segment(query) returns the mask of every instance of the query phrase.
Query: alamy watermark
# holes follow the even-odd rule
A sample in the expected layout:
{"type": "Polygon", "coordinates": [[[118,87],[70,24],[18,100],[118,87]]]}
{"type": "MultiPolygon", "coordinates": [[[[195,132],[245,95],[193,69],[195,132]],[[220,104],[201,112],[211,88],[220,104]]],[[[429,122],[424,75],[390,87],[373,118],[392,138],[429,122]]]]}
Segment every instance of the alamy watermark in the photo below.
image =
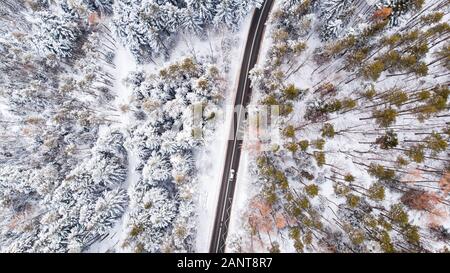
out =
{"type": "Polygon", "coordinates": [[[203,138],[203,128],[205,121],[210,122],[214,122],[217,126],[230,125],[228,133],[228,140],[243,142],[245,139],[245,144],[247,148],[260,151],[270,149],[272,149],[274,144],[280,139],[281,130],[280,125],[280,105],[252,105],[245,107],[241,105],[233,106],[229,104],[218,111],[214,112],[213,118],[205,116],[205,107],[201,104],[196,104],[192,106],[193,115],[193,138],[198,139],[203,138]]]}

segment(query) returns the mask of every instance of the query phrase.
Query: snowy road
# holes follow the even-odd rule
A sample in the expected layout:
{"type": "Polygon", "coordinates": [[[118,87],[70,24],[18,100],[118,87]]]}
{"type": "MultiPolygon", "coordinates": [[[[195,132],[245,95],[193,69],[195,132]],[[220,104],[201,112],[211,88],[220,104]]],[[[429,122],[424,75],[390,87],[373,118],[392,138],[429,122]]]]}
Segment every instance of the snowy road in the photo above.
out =
{"type": "Polygon", "coordinates": [[[261,9],[256,9],[253,16],[247,40],[235,102],[234,104],[237,110],[234,114],[233,123],[230,134],[226,156],[221,188],[217,207],[215,220],[210,247],[210,252],[217,253],[223,253],[225,250],[227,236],[236,182],[237,173],[239,166],[242,144],[242,136],[237,135],[243,132],[236,128],[241,128],[244,117],[245,107],[250,103],[251,90],[249,77],[249,73],[256,64],[264,32],[265,24],[269,16],[274,0],[266,0],[261,9]]]}

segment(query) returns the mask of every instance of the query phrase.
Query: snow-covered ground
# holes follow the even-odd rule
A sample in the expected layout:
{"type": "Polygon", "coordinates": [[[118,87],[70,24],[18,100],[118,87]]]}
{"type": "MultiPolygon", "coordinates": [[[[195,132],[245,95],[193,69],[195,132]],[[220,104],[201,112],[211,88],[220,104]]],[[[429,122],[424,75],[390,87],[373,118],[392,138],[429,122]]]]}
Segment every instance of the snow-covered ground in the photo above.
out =
{"type": "MultiPolygon", "coordinates": [[[[125,80],[129,75],[129,73],[135,71],[138,67],[133,56],[126,48],[119,44],[117,44],[116,54],[114,60],[115,69],[104,67],[113,74],[115,79],[113,91],[116,95],[116,98],[113,104],[117,111],[115,118],[117,119],[117,123],[109,126],[104,126],[99,129],[102,130],[111,130],[111,127],[119,129],[125,136],[129,135],[129,131],[131,123],[130,113],[126,109],[132,100],[131,93],[132,92],[125,84],[125,80]]],[[[103,253],[111,251],[118,252],[123,251],[123,248],[118,244],[126,238],[126,222],[129,211],[129,207],[127,207],[123,215],[115,224],[107,236],[102,240],[93,244],[88,251],[94,253],[103,253]]],[[[132,186],[140,178],[136,170],[139,160],[135,152],[126,145],[128,162],[127,177],[126,181],[123,183],[122,188],[126,190],[131,197],[132,192],[130,191],[132,186]]]]}

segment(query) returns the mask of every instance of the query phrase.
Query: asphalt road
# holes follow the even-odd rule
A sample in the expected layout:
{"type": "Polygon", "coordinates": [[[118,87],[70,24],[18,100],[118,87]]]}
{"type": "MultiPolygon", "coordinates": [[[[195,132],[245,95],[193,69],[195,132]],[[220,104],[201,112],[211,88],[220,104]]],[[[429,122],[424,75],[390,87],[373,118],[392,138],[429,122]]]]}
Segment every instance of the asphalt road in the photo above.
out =
{"type": "Polygon", "coordinates": [[[217,208],[213,231],[211,238],[210,253],[224,253],[225,249],[234,194],[236,186],[236,180],[243,143],[242,138],[243,131],[237,128],[243,128],[242,123],[245,119],[245,107],[249,105],[251,93],[249,73],[256,64],[258,57],[264,32],[265,24],[269,16],[272,5],[274,0],[265,0],[261,8],[255,10],[252,20],[246,44],[235,102],[235,106],[239,109],[234,113],[233,124],[229,139],[222,181],[217,208]]]}

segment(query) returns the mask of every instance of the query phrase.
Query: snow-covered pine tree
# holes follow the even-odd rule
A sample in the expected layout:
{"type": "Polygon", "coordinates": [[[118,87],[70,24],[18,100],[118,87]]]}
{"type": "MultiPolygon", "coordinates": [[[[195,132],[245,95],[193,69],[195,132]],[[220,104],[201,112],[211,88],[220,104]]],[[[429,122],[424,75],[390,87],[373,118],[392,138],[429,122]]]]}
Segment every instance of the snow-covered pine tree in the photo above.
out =
{"type": "Polygon", "coordinates": [[[143,197],[136,205],[130,213],[128,224],[130,230],[128,231],[129,236],[126,240],[126,242],[134,252],[149,252],[154,253],[161,252],[163,247],[162,243],[167,237],[177,212],[177,204],[175,200],[171,198],[166,190],[160,187],[153,187],[145,192],[143,197]]]}
{"type": "Polygon", "coordinates": [[[200,34],[203,30],[203,27],[204,21],[198,13],[190,7],[187,8],[182,10],[181,16],[180,21],[181,19],[181,25],[185,32],[188,33],[200,34]]]}
{"type": "Polygon", "coordinates": [[[167,158],[157,154],[153,152],[146,164],[142,172],[143,178],[145,183],[151,186],[155,186],[162,182],[168,181],[171,177],[171,166],[167,158]]]}
{"type": "Polygon", "coordinates": [[[215,10],[215,5],[217,4],[217,0],[186,0],[187,8],[191,12],[196,15],[197,19],[201,24],[205,25],[209,24],[212,20],[214,16],[215,10]]]}
{"type": "Polygon", "coordinates": [[[240,7],[239,1],[235,0],[222,0],[217,4],[214,20],[214,24],[216,28],[220,28],[220,27],[224,26],[229,29],[236,30],[236,29],[242,18],[239,11],[240,7]]]}
{"type": "Polygon", "coordinates": [[[89,166],[92,168],[92,176],[94,183],[99,183],[109,188],[113,188],[125,181],[127,173],[126,162],[127,164],[126,152],[123,146],[123,135],[117,132],[114,132],[106,138],[99,138],[97,146],[94,150],[94,156],[91,160],[93,166],[89,166]]]}
{"type": "Polygon", "coordinates": [[[78,24],[66,15],[55,15],[48,11],[43,11],[38,14],[38,19],[33,24],[35,27],[33,41],[37,44],[38,50],[45,54],[54,54],[60,58],[64,58],[71,57],[77,45],[77,41],[81,34],[78,24]]]}
{"type": "Polygon", "coordinates": [[[195,240],[195,235],[196,228],[198,224],[196,220],[195,213],[195,206],[192,201],[182,201],[178,207],[178,213],[177,217],[173,220],[173,227],[171,236],[167,238],[171,240],[166,243],[172,246],[174,252],[178,252],[182,253],[187,252],[194,252],[195,250],[194,246],[195,240]]]}
{"type": "Polygon", "coordinates": [[[87,5],[90,10],[97,11],[101,14],[104,15],[112,15],[113,11],[113,0],[83,0],[87,5]]]}
{"type": "Polygon", "coordinates": [[[88,229],[95,229],[97,234],[102,235],[107,234],[109,230],[113,225],[117,219],[121,217],[128,203],[128,196],[124,189],[119,188],[113,189],[115,190],[105,192],[102,197],[97,200],[95,206],[95,212],[94,217],[91,218],[87,226],[88,229]]]}
{"type": "Polygon", "coordinates": [[[123,45],[127,47],[138,60],[142,62],[148,59],[151,59],[154,54],[154,49],[150,47],[148,39],[152,39],[157,38],[156,33],[144,20],[140,20],[138,15],[140,8],[140,1],[119,0],[115,2],[114,9],[114,17],[112,23],[119,38],[123,45]]]}
{"type": "Polygon", "coordinates": [[[149,209],[145,213],[149,222],[152,227],[159,229],[164,229],[168,227],[171,223],[175,216],[176,209],[176,205],[174,201],[170,198],[167,192],[162,188],[155,187],[151,189],[145,194],[143,199],[144,207],[149,209]]]}
{"type": "Polygon", "coordinates": [[[161,55],[167,55],[169,46],[173,41],[173,34],[178,31],[181,24],[181,10],[170,3],[159,4],[153,1],[129,0],[118,0],[114,6],[114,17],[113,24],[119,37],[124,45],[130,49],[139,62],[145,62],[150,60],[154,57],[161,55]]]}
{"type": "Polygon", "coordinates": [[[354,7],[353,1],[349,0],[325,0],[320,2],[319,6],[320,14],[320,18],[322,25],[321,38],[325,41],[338,37],[350,18],[349,13],[354,7]]]}
{"type": "Polygon", "coordinates": [[[184,180],[188,178],[193,172],[195,165],[194,167],[194,162],[191,153],[187,152],[185,153],[179,153],[173,154],[170,158],[170,162],[173,167],[172,171],[172,175],[177,182],[183,182],[179,180],[184,180]]]}

